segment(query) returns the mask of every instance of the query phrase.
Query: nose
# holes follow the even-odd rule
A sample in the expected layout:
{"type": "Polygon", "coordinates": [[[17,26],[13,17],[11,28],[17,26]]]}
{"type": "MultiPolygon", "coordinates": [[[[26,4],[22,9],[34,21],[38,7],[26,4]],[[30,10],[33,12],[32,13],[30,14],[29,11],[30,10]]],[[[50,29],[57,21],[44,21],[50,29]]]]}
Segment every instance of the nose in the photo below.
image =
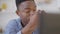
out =
{"type": "Polygon", "coordinates": [[[30,11],[30,16],[33,16],[34,15],[34,11],[30,11]]]}

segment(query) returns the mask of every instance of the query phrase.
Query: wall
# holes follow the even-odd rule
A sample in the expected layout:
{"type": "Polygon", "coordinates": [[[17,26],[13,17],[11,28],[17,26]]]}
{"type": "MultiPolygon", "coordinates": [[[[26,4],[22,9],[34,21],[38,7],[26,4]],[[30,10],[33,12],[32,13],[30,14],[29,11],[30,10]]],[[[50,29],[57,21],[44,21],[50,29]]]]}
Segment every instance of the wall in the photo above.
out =
{"type": "Polygon", "coordinates": [[[0,5],[1,7],[2,3],[6,3],[7,5],[7,9],[5,11],[1,12],[0,13],[0,26],[4,29],[9,20],[14,19],[18,17],[15,12],[16,11],[15,0],[0,0],[0,5]]]}
{"type": "Polygon", "coordinates": [[[40,4],[38,0],[35,0],[37,5],[37,9],[45,10],[45,12],[50,13],[54,13],[58,14],[59,13],[60,15],[60,0],[51,0],[53,1],[49,4],[41,3],[40,4]],[[38,2],[37,3],[37,1],[38,1],[38,2]]]}

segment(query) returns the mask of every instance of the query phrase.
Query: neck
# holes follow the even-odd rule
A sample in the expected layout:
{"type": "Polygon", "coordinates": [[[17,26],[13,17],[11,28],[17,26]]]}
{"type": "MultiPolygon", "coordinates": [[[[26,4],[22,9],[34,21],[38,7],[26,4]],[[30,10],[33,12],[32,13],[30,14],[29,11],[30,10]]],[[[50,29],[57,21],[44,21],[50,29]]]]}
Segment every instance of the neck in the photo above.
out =
{"type": "Polygon", "coordinates": [[[22,22],[21,23],[24,28],[27,24],[28,23],[22,20],[22,22]]]}

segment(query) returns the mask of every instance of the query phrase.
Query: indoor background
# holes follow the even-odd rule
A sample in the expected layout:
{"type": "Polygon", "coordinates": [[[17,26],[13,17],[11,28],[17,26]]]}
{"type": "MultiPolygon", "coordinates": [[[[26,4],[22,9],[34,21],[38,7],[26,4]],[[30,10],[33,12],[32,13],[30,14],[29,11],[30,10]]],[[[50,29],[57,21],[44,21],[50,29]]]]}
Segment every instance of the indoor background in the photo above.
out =
{"type": "MultiPolygon", "coordinates": [[[[43,19],[44,17],[44,23],[48,24],[47,26],[47,27],[50,26],[50,28],[53,26],[53,28],[55,27],[53,25],[55,25],[56,26],[55,29],[57,26],[59,31],[57,32],[60,32],[60,27],[59,29],[60,25],[60,0],[35,0],[37,6],[37,10],[41,9],[39,10],[45,10],[45,11],[47,14],[47,16],[44,15],[43,19]],[[52,24],[51,27],[49,24],[52,24]],[[53,24],[51,23],[53,22],[53,24]],[[55,21],[56,21],[56,22],[55,23],[55,21]]],[[[15,12],[16,11],[15,0],[0,0],[0,34],[3,34],[5,28],[9,20],[18,18],[18,17],[15,12]]],[[[52,33],[55,34],[57,33],[52,33]]],[[[48,30],[49,30],[49,29],[48,28],[48,30]]],[[[50,32],[50,34],[51,34],[51,33],[50,32]]]]}

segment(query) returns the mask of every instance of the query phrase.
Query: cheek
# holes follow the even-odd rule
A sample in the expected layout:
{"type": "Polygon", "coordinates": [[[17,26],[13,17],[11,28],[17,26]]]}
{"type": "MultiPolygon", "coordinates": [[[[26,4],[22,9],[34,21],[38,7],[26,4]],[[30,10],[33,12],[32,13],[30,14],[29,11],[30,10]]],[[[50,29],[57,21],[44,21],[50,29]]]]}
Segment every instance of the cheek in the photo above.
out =
{"type": "Polygon", "coordinates": [[[25,13],[23,15],[22,13],[22,18],[25,20],[29,21],[30,19],[29,14],[25,13]]]}
{"type": "Polygon", "coordinates": [[[24,22],[28,23],[30,19],[29,16],[28,18],[26,13],[23,13],[21,14],[21,18],[24,22]]]}
{"type": "Polygon", "coordinates": [[[24,13],[23,13],[19,16],[23,19],[26,19],[27,17],[28,16],[24,13]]]}

